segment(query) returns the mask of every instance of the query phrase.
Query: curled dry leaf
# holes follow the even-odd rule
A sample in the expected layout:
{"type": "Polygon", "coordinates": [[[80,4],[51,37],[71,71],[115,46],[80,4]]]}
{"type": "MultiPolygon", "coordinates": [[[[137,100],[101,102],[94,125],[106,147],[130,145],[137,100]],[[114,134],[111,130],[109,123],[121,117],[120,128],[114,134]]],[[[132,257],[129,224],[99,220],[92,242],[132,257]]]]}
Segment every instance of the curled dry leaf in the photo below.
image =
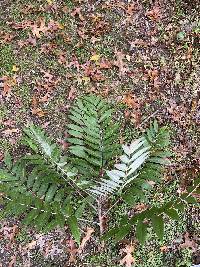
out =
{"type": "Polygon", "coordinates": [[[120,254],[125,253],[127,254],[121,259],[123,260],[120,260],[120,265],[125,265],[127,267],[131,267],[134,262],[135,264],[135,259],[132,255],[132,254],[134,251],[134,246],[132,245],[128,245],[123,249],[121,250],[120,254]]]}
{"type": "Polygon", "coordinates": [[[78,249],[78,253],[81,253],[83,250],[86,244],[90,239],[92,234],[94,231],[94,229],[89,227],[88,226],[85,237],[84,236],[81,242],[80,247],[78,249]]]}

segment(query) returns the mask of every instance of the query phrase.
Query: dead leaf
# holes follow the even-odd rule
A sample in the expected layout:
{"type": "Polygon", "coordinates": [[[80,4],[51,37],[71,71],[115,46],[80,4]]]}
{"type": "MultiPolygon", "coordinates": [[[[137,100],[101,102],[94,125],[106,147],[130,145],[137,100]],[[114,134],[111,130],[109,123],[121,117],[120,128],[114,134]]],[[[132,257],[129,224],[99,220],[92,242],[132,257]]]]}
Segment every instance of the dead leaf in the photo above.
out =
{"type": "Polygon", "coordinates": [[[101,60],[98,65],[100,69],[110,69],[112,67],[112,63],[110,61],[106,60],[101,60]]]}
{"type": "Polygon", "coordinates": [[[169,251],[169,248],[166,246],[161,246],[160,249],[160,251],[164,253],[169,251]]]}
{"type": "Polygon", "coordinates": [[[67,250],[70,254],[69,262],[72,263],[76,262],[76,256],[78,249],[76,248],[75,241],[72,239],[71,239],[67,242],[69,245],[67,249],[67,250]]]}
{"type": "Polygon", "coordinates": [[[130,93],[126,95],[125,96],[122,101],[122,102],[128,106],[130,108],[136,109],[140,108],[141,104],[140,98],[139,100],[134,94],[130,94],[130,93]]]}
{"type": "Polygon", "coordinates": [[[131,267],[134,262],[135,264],[135,259],[132,255],[132,254],[134,251],[134,246],[132,245],[128,245],[123,249],[121,250],[120,254],[124,253],[123,252],[127,254],[121,259],[123,260],[120,260],[120,265],[125,265],[127,267],[131,267]]]}
{"type": "Polygon", "coordinates": [[[19,68],[15,65],[13,65],[12,70],[14,72],[20,71],[19,70],[19,68]]]}
{"type": "Polygon", "coordinates": [[[73,86],[72,86],[69,92],[67,99],[70,100],[74,100],[76,96],[77,91],[76,90],[73,86]]]}
{"type": "Polygon", "coordinates": [[[180,248],[182,249],[187,248],[191,248],[194,253],[198,248],[198,245],[194,240],[190,239],[189,234],[187,231],[184,236],[185,242],[179,245],[180,248]]]}
{"type": "Polygon", "coordinates": [[[33,115],[36,115],[41,118],[42,116],[43,118],[46,114],[47,113],[40,108],[36,108],[31,110],[33,115]]]}
{"type": "Polygon", "coordinates": [[[46,33],[48,29],[45,25],[45,20],[44,18],[40,18],[39,22],[34,24],[35,25],[31,25],[33,35],[38,38],[41,38],[41,33],[45,34],[46,33]]]}
{"type": "Polygon", "coordinates": [[[100,55],[98,54],[93,54],[95,55],[91,56],[90,60],[93,61],[98,61],[100,59],[100,55]]]}
{"type": "Polygon", "coordinates": [[[37,244],[37,241],[36,240],[32,240],[31,242],[26,245],[26,249],[31,250],[35,248],[37,244]]]}
{"type": "Polygon", "coordinates": [[[161,17],[160,8],[157,6],[156,6],[151,10],[146,12],[146,16],[148,16],[151,20],[158,21],[159,21],[161,17]]]}
{"type": "Polygon", "coordinates": [[[11,135],[19,132],[19,129],[17,128],[9,128],[11,129],[7,129],[1,132],[6,136],[10,136],[11,135]]]}
{"type": "Polygon", "coordinates": [[[12,231],[9,238],[11,243],[12,242],[13,242],[15,237],[19,230],[17,225],[15,225],[12,227],[12,231]]]}
{"type": "Polygon", "coordinates": [[[11,261],[9,263],[8,267],[14,267],[16,263],[16,255],[15,255],[11,257],[11,261]]]}
{"type": "Polygon", "coordinates": [[[11,79],[7,76],[2,76],[4,77],[0,78],[0,89],[2,88],[3,90],[2,95],[5,97],[10,97],[11,91],[11,85],[9,83],[9,79],[11,79]]]}
{"type": "Polygon", "coordinates": [[[88,226],[85,237],[83,238],[80,245],[78,249],[78,252],[79,254],[82,253],[83,250],[86,245],[86,243],[90,240],[91,236],[94,231],[94,229],[93,228],[89,228],[88,226]]]}
{"type": "Polygon", "coordinates": [[[81,21],[84,21],[84,18],[81,13],[81,7],[76,7],[78,8],[73,9],[75,10],[70,14],[75,17],[77,14],[79,18],[81,21]]]}
{"type": "Polygon", "coordinates": [[[32,97],[32,103],[31,104],[33,108],[36,108],[38,104],[38,101],[35,95],[32,97]]]}
{"type": "Polygon", "coordinates": [[[48,102],[50,98],[50,94],[48,93],[47,92],[44,96],[39,99],[40,104],[41,103],[48,102]]]}
{"type": "Polygon", "coordinates": [[[119,69],[120,75],[123,76],[127,70],[125,66],[125,64],[123,60],[125,59],[125,55],[120,51],[115,51],[115,52],[117,59],[118,60],[114,61],[114,65],[118,67],[119,69]]]}
{"type": "Polygon", "coordinates": [[[133,4],[131,4],[129,5],[127,10],[126,13],[131,16],[132,16],[136,9],[135,4],[134,2],[133,4]]]}

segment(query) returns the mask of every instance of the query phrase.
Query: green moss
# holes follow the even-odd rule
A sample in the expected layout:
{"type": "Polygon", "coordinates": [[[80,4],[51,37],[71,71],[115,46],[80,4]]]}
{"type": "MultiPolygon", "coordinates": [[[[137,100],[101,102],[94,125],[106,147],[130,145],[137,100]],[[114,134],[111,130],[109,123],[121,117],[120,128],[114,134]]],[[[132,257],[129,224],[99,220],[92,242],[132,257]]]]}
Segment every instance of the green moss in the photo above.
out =
{"type": "Polygon", "coordinates": [[[12,71],[12,70],[14,63],[14,56],[13,51],[11,45],[2,45],[4,46],[0,47],[0,76],[7,75],[9,75],[12,71]]]}

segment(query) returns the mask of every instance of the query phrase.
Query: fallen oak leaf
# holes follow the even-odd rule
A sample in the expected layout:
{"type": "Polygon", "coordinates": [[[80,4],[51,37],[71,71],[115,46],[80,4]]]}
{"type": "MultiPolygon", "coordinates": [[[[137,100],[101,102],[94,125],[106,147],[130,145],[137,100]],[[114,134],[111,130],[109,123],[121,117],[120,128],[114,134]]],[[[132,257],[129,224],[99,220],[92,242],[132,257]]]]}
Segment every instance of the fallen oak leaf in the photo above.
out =
{"type": "Polygon", "coordinates": [[[190,239],[189,234],[187,231],[184,236],[185,242],[179,245],[179,248],[183,248],[181,249],[187,248],[191,248],[194,253],[198,248],[198,245],[194,240],[190,239]]]}
{"type": "Polygon", "coordinates": [[[129,94],[131,93],[127,94],[126,94],[122,101],[122,103],[126,104],[129,108],[137,109],[140,108],[141,105],[140,100],[141,99],[137,99],[137,97],[133,94],[129,94]]]}
{"type": "Polygon", "coordinates": [[[87,231],[85,236],[82,240],[80,245],[78,249],[78,252],[79,254],[82,253],[83,250],[86,244],[90,239],[92,234],[94,231],[94,229],[89,227],[87,227],[87,231]]]}
{"type": "Polygon", "coordinates": [[[32,25],[31,26],[33,35],[38,38],[41,38],[41,33],[45,33],[44,34],[47,32],[48,28],[48,27],[45,26],[45,20],[44,18],[40,18],[39,23],[34,24],[32,25]],[[39,24],[39,27],[38,25],[39,24]]]}
{"type": "Polygon", "coordinates": [[[120,265],[125,265],[127,267],[131,267],[134,262],[135,264],[135,259],[132,255],[132,254],[134,251],[134,246],[132,245],[127,245],[126,247],[121,250],[120,254],[124,253],[123,252],[127,254],[120,260],[120,265]]]}
{"type": "Polygon", "coordinates": [[[32,240],[31,242],[26,245],[25,249],[30,250],[34,249],[36,247],[37,243],[37,241],[36,240],[32,240]]]}
{"type": "Polygon", "coordinates": [[[101,60],[98,65],[100,69],[110,69],[112,67],[112,63],[110,61],[106,60],[101,60]]]}
{"type": "Polygon", "coordinates": [[[127,10],[126,11],[127,14],[131,16],[133,15],[134,11],[136,11],[136,7],[134,2],[133,4],[131,4],[129,5],[127,10]]]}
{"type": "Polygon", "coordinates": [[[165,246],[161,246],[160,249],[160,251],[164,253],[169,251],[169,247],[165,246]]]}

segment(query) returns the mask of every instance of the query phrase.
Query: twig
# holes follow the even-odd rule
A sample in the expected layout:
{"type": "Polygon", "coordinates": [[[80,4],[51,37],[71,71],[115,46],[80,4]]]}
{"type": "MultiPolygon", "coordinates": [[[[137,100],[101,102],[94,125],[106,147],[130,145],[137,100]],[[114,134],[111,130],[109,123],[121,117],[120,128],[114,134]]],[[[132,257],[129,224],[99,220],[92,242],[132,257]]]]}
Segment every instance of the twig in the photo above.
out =
{"type": "Polygon", "coordinates": [[[145,119],[141,122],[140,126],[147,122],[148,120],[149,122],[149,118],[150,119],[156,115],[160,110],[162,108],[160,108],[157,110],[145,119]]]}

